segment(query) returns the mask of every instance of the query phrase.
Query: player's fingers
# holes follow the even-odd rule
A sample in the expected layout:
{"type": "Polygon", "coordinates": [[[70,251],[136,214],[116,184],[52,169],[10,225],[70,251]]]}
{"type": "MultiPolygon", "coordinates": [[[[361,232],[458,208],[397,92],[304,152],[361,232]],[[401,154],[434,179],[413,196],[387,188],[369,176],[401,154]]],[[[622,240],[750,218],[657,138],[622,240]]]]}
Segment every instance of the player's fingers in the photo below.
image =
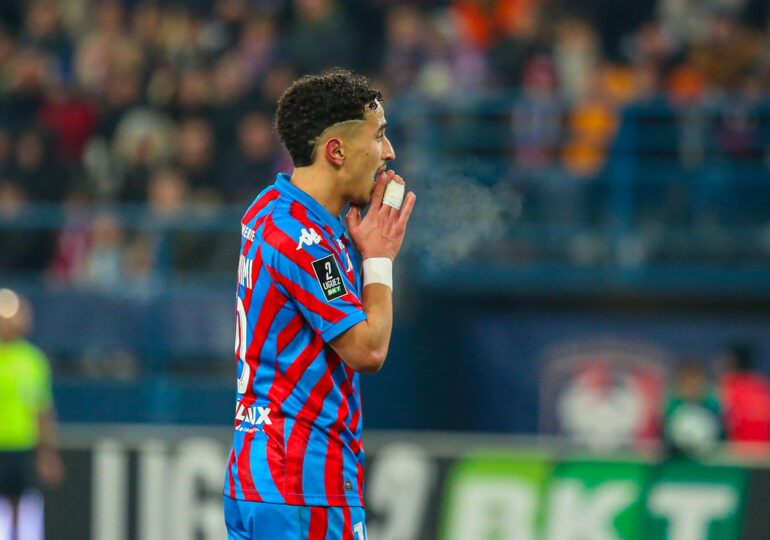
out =
{"type": "MultiPolygon", "coordinates": [[[[397,174],[393,174],[383,196],[383,204],[380,210],[381,215],[391,220],[396,220],[398,217],[398,208],[392,206],[390,202],[395,202],[395,196],[389,196],[389,188],[396,188],[395,183],[401,186],[405,186],[405,182],[401,176],[397,174]],[[395,185],[390,186],[391,183],[395,185]]],[[[399,207],[401,206],[402,201],[399,201],[399,207]]],[[[401,187],[402,194],[404,188],[401,187]]]]}
{"type": "Polygon", "coordinates": [[[370,206],[375,209],[379,209],[381,207],[384,194],[387,185],[390,180],[392,175],[386,174],[392,171],[387,171],[387,173],[383,172],[379,175],[373,192],[371,201],[370,206]]]}
{"type": "Polygon", "coordinates": [[[401,209],[399,213],[398,223],[405,227],[409,219],[416,201],[416,196],[414,192],[409,192],[406,196],[403,204],[401,209]]]}
{"type": "Polygon", "coordinates": [[[357,228],[361,221],[361,216],[359,208],[355,206],[351,206],[346,216],[348,226],[353,228],[357,228]]]}

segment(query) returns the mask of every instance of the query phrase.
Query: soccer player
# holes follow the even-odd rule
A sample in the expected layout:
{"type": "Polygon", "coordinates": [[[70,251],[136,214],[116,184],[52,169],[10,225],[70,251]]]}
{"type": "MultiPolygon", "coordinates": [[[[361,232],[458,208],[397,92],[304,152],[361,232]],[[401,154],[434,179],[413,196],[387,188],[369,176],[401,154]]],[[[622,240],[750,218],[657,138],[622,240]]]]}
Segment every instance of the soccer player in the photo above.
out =
{"type": "Polygon", "coordinates": [[[242,220],[242,245],[238,271],[235,350],[238,366],[234,443],[229,455],[224,490],[225,520],[230,540],[365,540],[362,427],[359,373],[375,373],[385,362],[392,329],[392,263],[400,249],[416,196],[408,192],[400,209],[382,202],[388,182],[405,182],[385,166],[396,155],[385,133],[386,123],[380,92],[365,78],[341,69],[296,80],[279,99],[275,127],[296,166],[291,176],[282,174],[256,198],[242,220]],[[348,203],[347,233],[339,214],[348,203]]]}
{"type": "Polygon", "coordinates": [[[5,510],[5,499],[10,502],[10,515],[0,511],[0,538],[42,538],[42,510],[36,496],[30,494],[38,480],[53,487],[63,480],[64,468],[56,446],[56,424],[52,393],[50,367],[43,353],[24,338],[32,329],[32,309],[28,301],[9,289],[0,289],[0,510],[5,510]],[[19,504],[25,499],[33,504],[19,504]]]}

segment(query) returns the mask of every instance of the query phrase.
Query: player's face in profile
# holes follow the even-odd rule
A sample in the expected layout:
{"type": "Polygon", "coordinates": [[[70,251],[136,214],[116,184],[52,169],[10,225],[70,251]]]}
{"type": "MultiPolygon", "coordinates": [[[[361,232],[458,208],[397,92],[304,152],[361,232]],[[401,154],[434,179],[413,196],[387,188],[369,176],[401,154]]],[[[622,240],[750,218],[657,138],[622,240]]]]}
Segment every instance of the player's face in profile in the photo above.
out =
{"type": "Polygon", "coordinates": [[[374,110],[367,106],[364,115],[364,123],[352,139],[351,149],[346,166],[348,166],[351,180],[349,201],[356,206],[363,207],[370,202],[376,178],[379,172],[385,169],[387,162],[395,159],[395,153],[392,146],[385,133],[387,123],[386,123],[383,106],[377,102],[377,106],[374,110]]]}

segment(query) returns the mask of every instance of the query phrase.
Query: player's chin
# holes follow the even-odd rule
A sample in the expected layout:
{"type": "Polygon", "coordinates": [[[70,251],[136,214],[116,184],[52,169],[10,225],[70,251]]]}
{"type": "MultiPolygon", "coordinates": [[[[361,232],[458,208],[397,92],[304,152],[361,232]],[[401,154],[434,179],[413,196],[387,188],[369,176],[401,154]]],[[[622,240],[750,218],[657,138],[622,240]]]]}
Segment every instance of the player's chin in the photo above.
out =
{"type": "Polygon", "coordinates": [[[372,192],[368,192],[362,194],[355,199],[350,201],[350,204],[357,207],[362,208],[366,207],[371,201],[372,197],[372,192]]]}
{"type": "Polygon", "coordinates": [[[370,203],[372,199],[372,194],[370,193],[361,198],[359,203],[356,205],[362,208],[370,204],[370,203]]]}

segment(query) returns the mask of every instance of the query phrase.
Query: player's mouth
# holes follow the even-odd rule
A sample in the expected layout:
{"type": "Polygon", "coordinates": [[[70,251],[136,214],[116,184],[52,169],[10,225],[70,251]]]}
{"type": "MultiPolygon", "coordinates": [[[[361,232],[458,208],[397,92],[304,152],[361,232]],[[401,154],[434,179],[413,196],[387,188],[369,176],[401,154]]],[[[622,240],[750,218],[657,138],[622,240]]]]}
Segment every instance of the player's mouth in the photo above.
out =
{"type": "Polygon", "coordinates": [[[383,164],[382,166],[377,169],[375,174],[374,177],[375,183],[379,176],[379,175],[385,171],[387,167],[387,164],[383,164]]]}

